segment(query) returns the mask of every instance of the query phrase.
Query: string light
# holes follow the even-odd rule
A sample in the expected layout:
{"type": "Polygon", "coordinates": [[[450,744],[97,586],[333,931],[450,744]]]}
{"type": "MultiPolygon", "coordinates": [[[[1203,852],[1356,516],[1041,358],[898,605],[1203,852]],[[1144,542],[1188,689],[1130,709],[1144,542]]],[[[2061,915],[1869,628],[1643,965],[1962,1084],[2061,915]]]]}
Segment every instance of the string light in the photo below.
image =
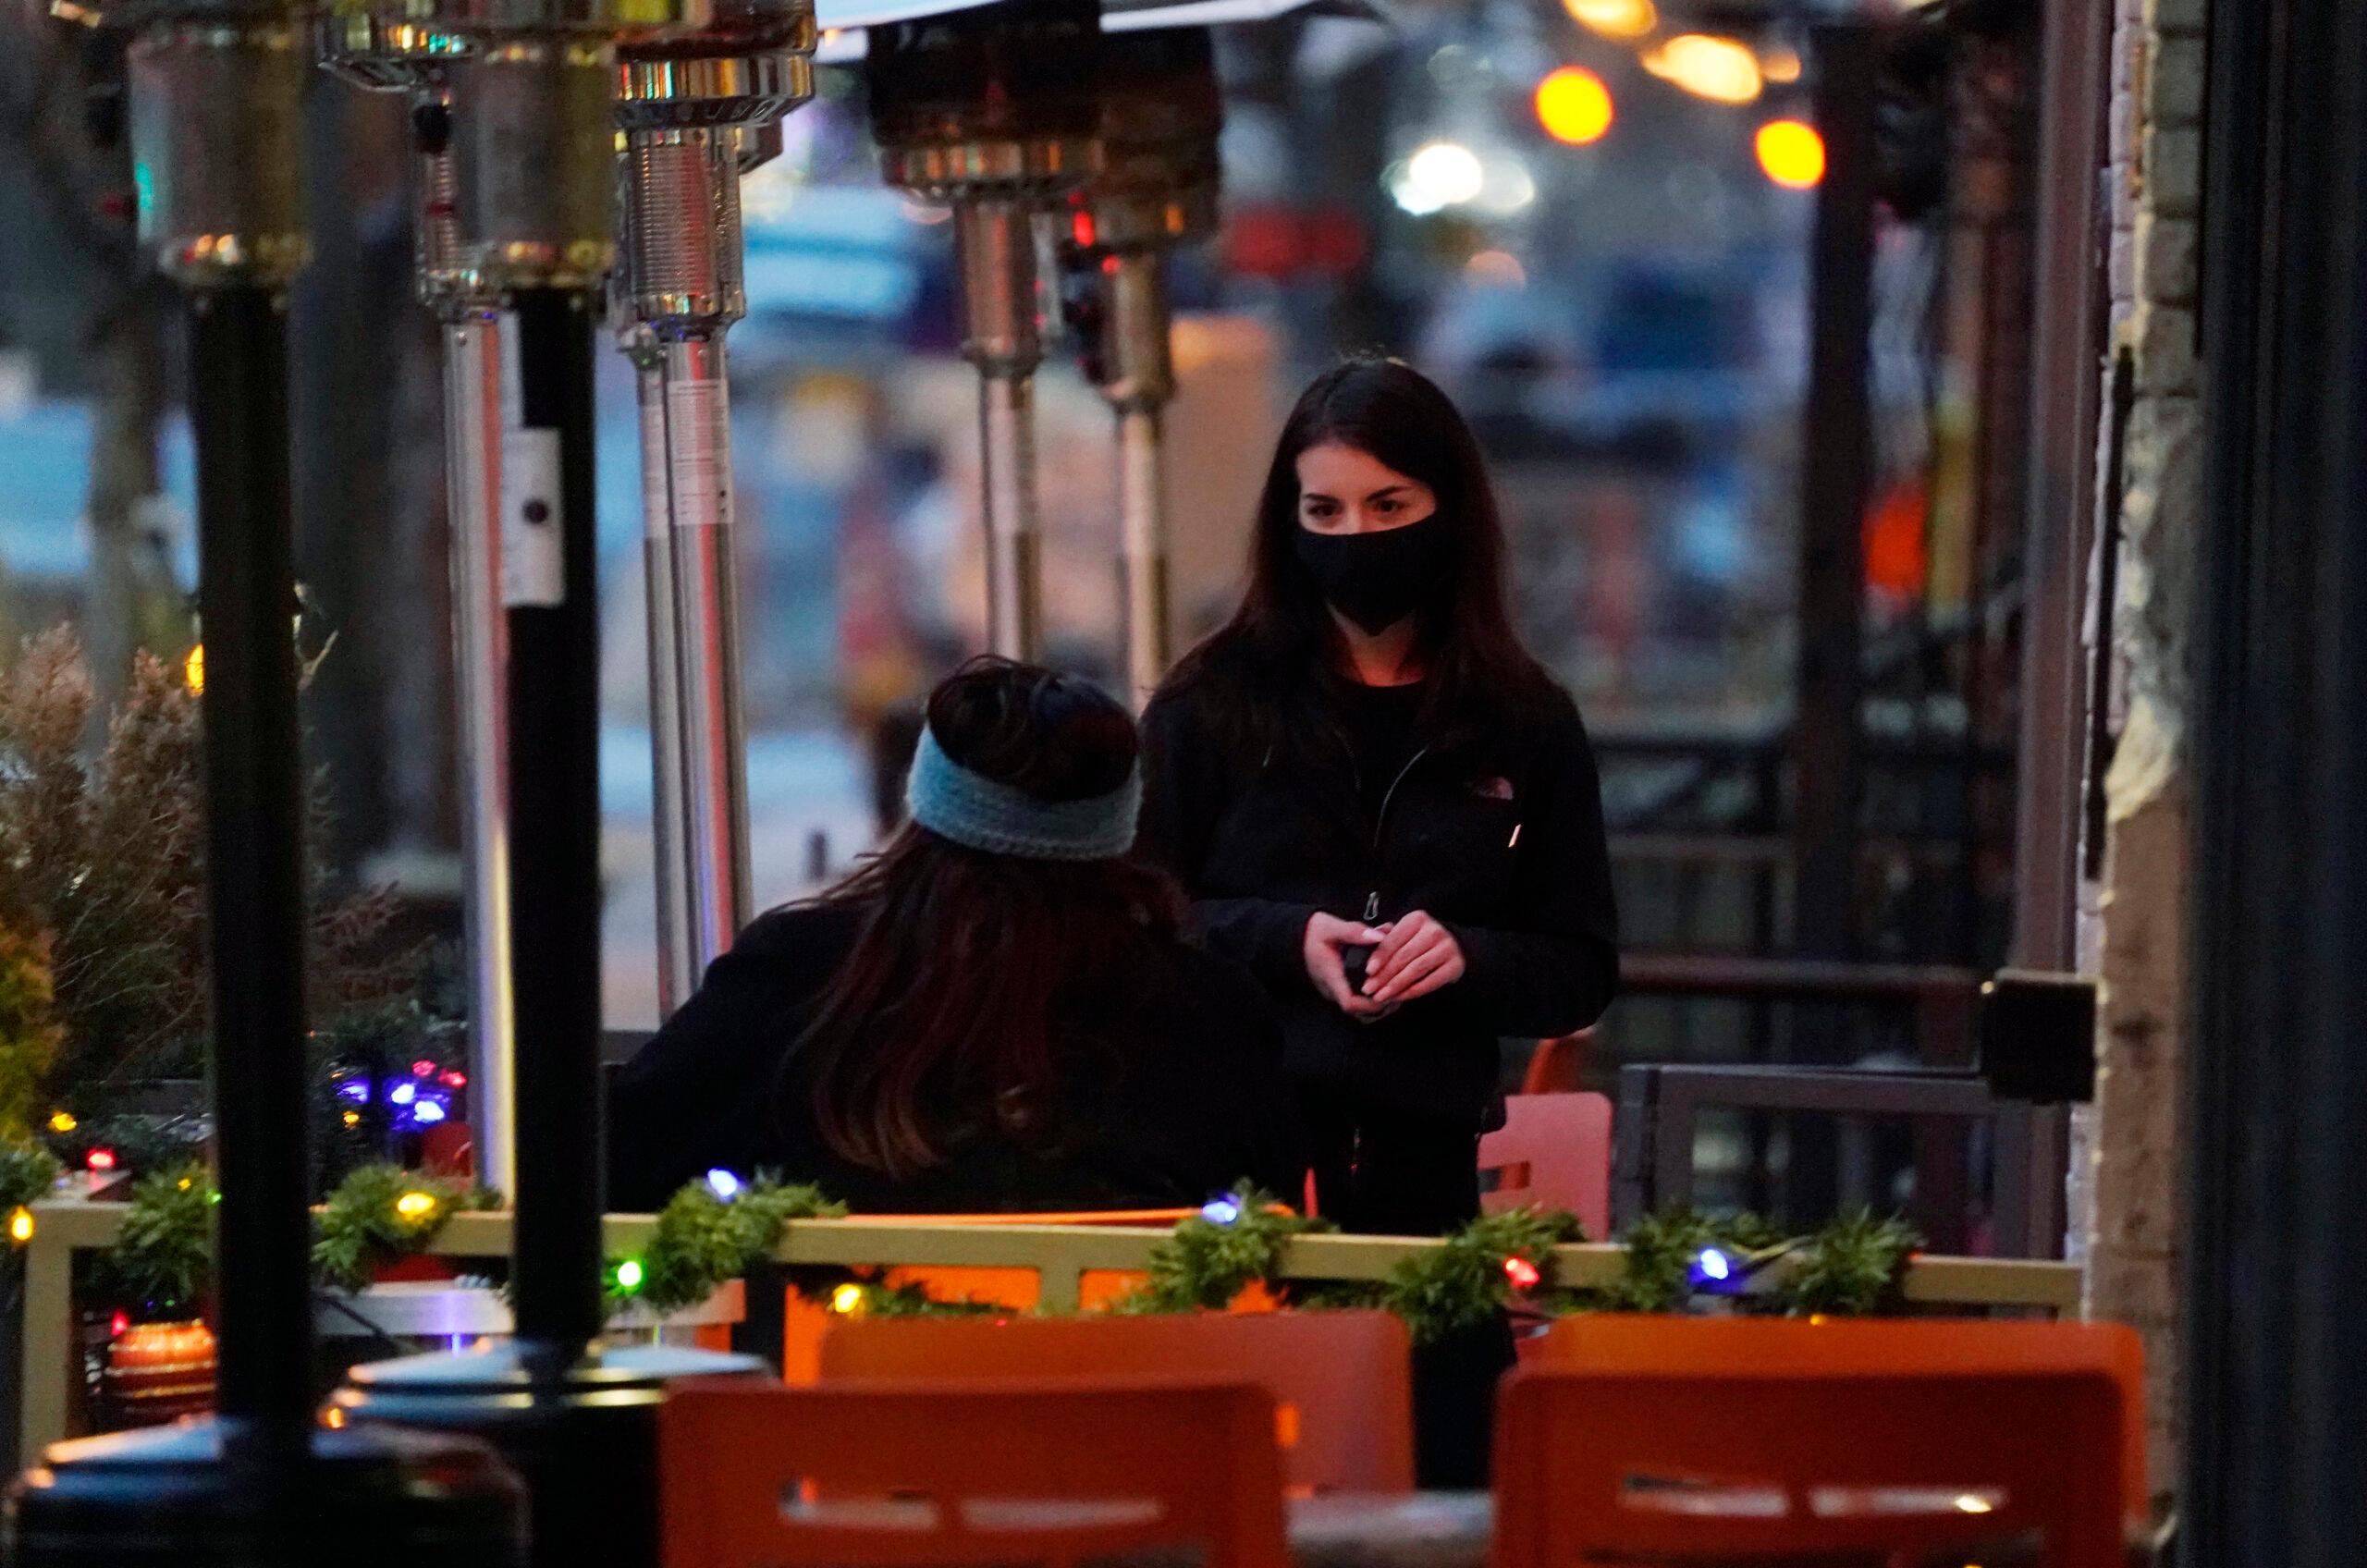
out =
{"type": "Polygon", "coordinates": [[[128,1331],[131,1325],[129,1314],[119,1310],[112,1315],[109,1324],[110,1338],[118,1338],[128,1331]]]}
{"type": "Polygon", "coordinates": [[[414,1109],[414,1119],[419,1124],[429,1125],[438,1123],[445,1120],[447,1113],[443,1105],[434,1100],[421,1100],[414,1109]]]}
{"type": "Polygon", "coordinates": [[[117,1157],[111,1148],[102,1146],[91,1149],[86,1156],[86,1166],[92,1172],[102,1173],[111,1172],[117,1168],[117,1157]]]}
{"type": "Polygon", "coordinates": [[[395,1203],[395,1209],[398,1215],[406,1219],[416,1219],[432,1213],[437,1204],[435,1198],[426,1192],[414,1190],[401,1194],[395,1203]]]}
{"type": "Polygon", "coordinates": [[[411,1066],[413,1076],[423,1079],[432,1077],[436,1072],[436,1065],[434,1061],[423,1059],[414,1061],[411,1066]]]}
{"type": "Polygon", "coordinates": [[[67,1111],[60,1109],[53,1113],[47,1123],[51,1131],[57,1133],[67,1133],[75,1131],[79,1124],[77,1119],[67,1111]]]}
{"type": "Polygon", "coordinates": [[[1568,145],[1585,145],[1598,141],[1608,132],[1615,117],[1614,103],[1607,87],[1597,74],[1581,67],[1570,66],[1554,70],[1539,81],[1533,95],[1533,107],[1542,129],[1556,141],[1568,145]]]}
{"type": "Polygon", "coordinates": [[[342,1118],[344,1125],[350,1128],[360,1124],[362,1118],[360,1112],[350,1109],[343,1111],[342,1118]]]}
{"type": "Polygon", "coordinates": [[[1969,1514],[1984,1514],[1994,1511],[1994,1503],[1988,1498],[1975,1493],[1964,1493],[1955,1499],[1955,1506],[1959,1512],[1969,1514]]]}
{"type": "Polygon", "coordinates": [[[735,1198],[742,1190],[742,1184],[737,1175],[726,1169],[715,1168],[706,1172],[705,1179],[706,1184],[718,1199],[729,1202],[735,1198]]]}
{"type": "Polygon", "coordinates": [[[177,1185],[178,1190],[188,1191],[192,1187],[193,1182],[191,1178],[185,1176],[178,1179],[177,1185]]]}
{"type": "Polygon", "coordinates": [[[1727,1281],[1734,1273],[1732,1261],[1723,1250],[1714,1246],[1702,1248],[1697,1256],[1691,1271],[1697,1283],[1727,1281]]]}
{"type": "Polygon", "coordinates": [[[1796,119],[1775,119],[1760,127],[1754,138],[1755,152],[1761,169],[1772,182],[1788,189],[1804,190],[1812,188],[1820,182],[1826,168],[1826,152],[1822,138],[1813,127],[1796,119]]]}
{"type": "Polygon", "coordinates": [[[1404,165],[1402,182],[1395,194],[1399,206],[1416,216],[1470,202],[1479,195],[1486,183],[1486,170],[1477,154],[1466,145],[1449,141],[1436,141],[1424,145],[1412,153],[1404,165]]]}
{"type": "Polygon", "coordinates": [[[1646,70],[1697,96],[1717,103],[1739,104],[1754,102],[1761,93],[1762,79],[1757,57],[1749,48],[1731,39],[1699,33],[1677,35],[1639,57],[1646,70]]]}
{"type": "Polygon", "coordinates": [[[20,1246],[31,1242],[35,1233],[36,1224],[34,1217],[29,1208],[19,1205],[11,1214],[8,1222],[8,1232],[12,1241],[20,1246]]]}
{"type": "Polygon", "coordinates": [[[452,1088],[459,1088],[466,1086],[468,1080],[466,1074],[458,1070],[444,1072],[439,1080],[446,1085],[452,1088]]]}
{"type": "Polygon", "coordinates": [[[204,645],[200,642],[192,646],[185,658],[184,672],[186,685],[192,693],[202,695],[204,684],[204,645]]]}
{"type": "Polygon", "coordinates": [[[831,1311],[840,1315],[854,1316],[862,1311],[865,1304],[865,1292],[860,1284],[850,1282],[840,1285],[833,1291],[830,1300],[831,1311]]]}
{"type": "Polygon", "coordinates": [[[616,1285],[619,1291],[625,1293],[632,1293],[641,1288],[644,1277],[643,1266],[637,1259],[628,1258],[618,1264],[615,1276],[616,1285]]]}
{"type": "Polygon", "coordinates": [[[1506,1257],[1503,1266],[1506,1276],[1515,1288],[1524,1292],[1534,1289],[1541,1280],[1541,1271],[1528,1259],[1516,1256],[1506,1257]]]}
{"type": "Polygon", "coordinates": [[[417,1098],[417,1091],[413,1084],[404,1083],[399,1084],[389,1093],[388,1097],[391,1103],[399,1106],[411,1105],[417,1098]]]}
{"type": "Polygon", "coordinates": [[[1658,15],[1652,0],[1563,0],[1566,12],[1577,22],[1602,36],[1621,40],[1631,40],[1649,34],[1658,24],[1658,15]]]}
{"type": "Polygon", "coordinates": [[[1226,1194],[1210,1200],[1200,1210],[1201,1218],[1209,1223],[1220,1227],[1231,1227],[1242,1218],[1242,1206],[1236,1198],[1226,1194]]]}

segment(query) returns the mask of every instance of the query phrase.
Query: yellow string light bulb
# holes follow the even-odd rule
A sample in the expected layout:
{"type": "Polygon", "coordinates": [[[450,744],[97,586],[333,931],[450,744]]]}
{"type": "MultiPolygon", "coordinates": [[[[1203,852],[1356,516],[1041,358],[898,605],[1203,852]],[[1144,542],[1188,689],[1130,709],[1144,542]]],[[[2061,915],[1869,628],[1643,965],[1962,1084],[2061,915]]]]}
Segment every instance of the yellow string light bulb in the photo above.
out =
{"type": "Polygon", "coordinates": [[[67,1133],[75,1131],[79,1124],[77,1119],[70,1113],[62,1109],[53,1113],[47,1124],[53,1133],[67,1133]]]}
{"type": "Polygon", "coordinates": [[[840,1285],[832,1293],[830,1305],[833,1312],[851,1316],[858,1314],[865,1306],[865,1293],[862,1285],[850,1282],[840,1285]]]}
{"type": "Polygon", "coordinates": [[[1564,8],[1574,20],[1602,36],[1625,41],[1639,38],[1652,31],[1659,20],[1653,0],[1564,0],[1564,8]]]}
{"type": "Polygon", "coordinates": [[[1540,125],[1555,141],[1570,145],[1584,145],[1600,140],[1613,125],[1616,110],[1611,94],[1600,76],[1581,67],[1566,66],[1552,71],[1539,83],[1533,94],[1533,106],[1540,125]]]}
{"type": "Polygon", "coordinates": [[[414,1190],[401,1194],[396,1201],[395,1207],[397,1214],[402,1218],[414,1219],[425,1217],[435,1209],[436,1201],[433,1195],[427,1193],[414,1190]]]}
{"type": "Polygon", "coordinates": [[[1760,98],[1763,83],[1758,59],[1752,50],[1730,38],[1698,33],[1674,36],[1640,56],[1640,62],[1649,72],[1708,101],[1732,104],[1748,104],[1760,98]]]}
{"type": "Polygon", "coordinates": [[[8,1231],[12,1241],[18,1245],[29,1243],[35,1234],[36,1225],[34,1217],[29,1208],[19,1206],[11,1214],[8,1223],[8,1231]]]}
{"type": "Polygon", "coordinates": [[[358,1126],[362,1119],[361,1114],[357,1110],[349,1109],[343,1112],[343,1122],[345,1126],[351,1127],[358,1126]]]}
{"type": "Polygon", "coordinates": [[[1777,119],[1761,126],[1755,134],[1754,146],[1758,160],[1768,179],[1789,190],[1807,190],[1815,187],[1824,176],[1827,155],[1821,135],[1811,126],[1795,119],[1777,119]]]}
{"type": "Polygon", "coordinates": [[[184,666],[185,680],[189,690],[193,693],[202,695],[203,689],[204,668],[204,653],[202,642],[193,645],[186,656],[184,666]]]}

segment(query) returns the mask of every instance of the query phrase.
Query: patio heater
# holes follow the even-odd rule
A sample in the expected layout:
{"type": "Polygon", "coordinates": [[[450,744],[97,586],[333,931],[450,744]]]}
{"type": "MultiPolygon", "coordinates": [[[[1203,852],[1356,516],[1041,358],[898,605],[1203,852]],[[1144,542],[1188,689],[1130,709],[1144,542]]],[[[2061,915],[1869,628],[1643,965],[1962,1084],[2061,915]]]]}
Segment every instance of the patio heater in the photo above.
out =
{"type": "Polygon", "coordinates": [[[55,1445],[11,1492],[6,1557],[17,1564],[192,1565],[348,1560],[389,1563],[426,1552],[476,1565],[522,1562],[522,1519],[517,1479],[482,1446],[422,1435],[316,1429],[309,1384],[312,1306],[306,1136],[304,778],[297,705],[286,294],[308,255],[297,169],[302,90],[311,53],[302,18],[274,0],[166,0],[114,9],[104,20],[132,32],[128,62],[141,236],[181,289],[187,309],[190,411],[197,465],[200,598],[208,657],[202,704],[220,1216],[217,1265],[218,1415],[201,1423],[55,1445]]]}
{"type": "Polygon", "coordinates": [[[1061,251],[1070,283],[1067,314],[1085,340],[1085,369],[1116,416],[1123,668],[1130,694],[1138,710],[1155,692],[1171,659],[1162,415],[1175,389],[1166,272],[1170,251],[1212,234],[1217,224],[1222,105],[1208,30],[1191,28],[1108,33],[1102,38],[1096,79],[1105,162],[1101,173],[1071,198],[1068,230],[1061,251]]]}
{"type": "Polygon", "coordinates": [[[515,1062],[509,932],[509,791],[505,702],[506,624],[502,597],[499,528],[501,488],[500,392],[505,377],[504,303],[462,260],[458,225],[448,67],[468,46],[464,34],[416,22],[348,12],[322,19],[321,63],[358,87],[409,94],[418,202],[415,218],[417,294],[441,322],[456,719],[465,869],[464,915],[469,960],[470,1106],[476,1173],[481,1181],[504,1193],[514,1191],[515,1062]]]}
{"type": "Polygon", "coordinates": [[[623,245],[617,295],[619,345],[636,366],[642,442],[661,1010],[668,1015],[694,991],[707,965],[731,944],[752,906],[734,560],[733,500],[724,333],[745,313],[739,177],[778,150],[778,120],[812,97],[815,20],[811,0],[734,0],[695,35],[619,47],[616,117],[621,132],[623,245]]]}
{"type": "Polygon", "coordinates": [[[989,648],[1005,656],[1034,660],[1041,647],[1040,541],[1033,437],[1032,377],[1042,358],[1033,218],[1099,167],[1099,105],[1092,87],[1100,20],[1095,0],[1010,0],[1000,4],[877,26],[868,33],[866,63],[874,128],[888,183],[953,211],[963,315],[963,355],[978,370],[989,648]]]}
{"type": "Polygon", "coordinates": [[[760,1368],[753,1359],[667,1349],[604,1347],[600,1068],[597,630],[594,553],[594,334],[614,251],[616,42],[709,19],[644,0],[509,0],[491,12],[457,0],[439,20],[468,36],[468,50],[448,67],[458,264],[472,287],[507,302],[498,412],[501,589],[507,610],[507,715],[512,796],[522,806],[509,820],[509,928],[518,1070],[512,1339],[492,1353],[418,1356],[357,1367],[336,1404],[353,1420],[484,1435],[518,1465],[528,1484],[535,1563],[647,1562],[656,1560],[655,1409],[670,1378],[760,1368]]]}

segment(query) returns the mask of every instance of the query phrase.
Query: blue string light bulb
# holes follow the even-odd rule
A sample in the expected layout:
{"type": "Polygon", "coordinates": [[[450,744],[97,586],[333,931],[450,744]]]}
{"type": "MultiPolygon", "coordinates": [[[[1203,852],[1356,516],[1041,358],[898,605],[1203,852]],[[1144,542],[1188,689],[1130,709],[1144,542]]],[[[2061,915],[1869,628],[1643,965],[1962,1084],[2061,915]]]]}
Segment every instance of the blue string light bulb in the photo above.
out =
{"type": "Polygon", "coordinates": [[[1757,1251],[1748,1251],[1714,1244],[1705,1245],[1698,1251],[1687,1269],[1687,1282],[1694,1292],[1700,1294],[1728,1296],[1743,1294],[1750,1289],[1753,1280],[1767,1267],[1795,1249],[1797,1242],[1785,1242],[1757,1251]]]}
{"type": "Polygon", "coordinates": [[[1242,1204],[1236,1195],[1227,1194],[1212,1198],[1203,1206],[1200,1211],[1201,1218],[1209,1223],[1223,1228],[1228,1228],[1238,1222],[1244,1212],[1242,1204]]]}
{"type": "Polygon", "coordinates": [[[719,1200],[728,1203],[736,1198],[742,1189],[742,1182],[731,1171],[721,1167],[708,1170],[704,1179],[706,1185],[719,1200]]]}

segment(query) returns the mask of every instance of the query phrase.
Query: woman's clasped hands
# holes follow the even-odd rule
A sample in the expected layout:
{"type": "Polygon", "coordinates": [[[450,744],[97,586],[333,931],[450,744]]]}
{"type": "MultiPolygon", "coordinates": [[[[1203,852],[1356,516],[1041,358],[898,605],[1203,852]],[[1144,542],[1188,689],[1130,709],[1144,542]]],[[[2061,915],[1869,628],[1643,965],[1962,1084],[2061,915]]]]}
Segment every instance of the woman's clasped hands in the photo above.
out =
{"type": "Polygon", "coordinates": [[[1309,918],[1304,934],[1303,955],[1307,973],[1316,988],[1348,1016],[1368,1023],[1388,1016],[1404,1002],[1432,993],[1463,977],[1466,967],[1465,956],[1452,931],[1426,912],[1415,911],[1395,921],[1374,925],[1318,912],[1309,918]],[[1351,949],[1366,950],[1360,980],[1349,974],[1351,949]]]}

